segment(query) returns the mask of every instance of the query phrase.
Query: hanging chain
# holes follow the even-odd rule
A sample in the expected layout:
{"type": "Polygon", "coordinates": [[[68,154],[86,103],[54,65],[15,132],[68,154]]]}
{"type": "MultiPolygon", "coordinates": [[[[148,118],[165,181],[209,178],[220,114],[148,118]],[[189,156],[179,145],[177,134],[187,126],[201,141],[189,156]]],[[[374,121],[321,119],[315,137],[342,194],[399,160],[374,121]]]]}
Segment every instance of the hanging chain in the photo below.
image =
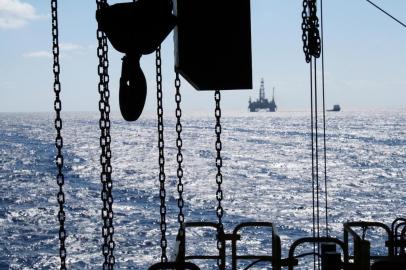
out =
{"type": "Polygon", "coordinates": [[[111,157],[111,141],[110,128],[111,124],[110,117],[110,109],[109,100],[110,94],[108,86],[109,81],[108,68],[109,64],[108,59],[108,45],[106,35],[103,40],[104,62],[104,75],[105,89],[104,93],[105,105],[105,110],[106,148],[106,153],[105,151],[106,159],[106,171],[108,175],[107,180],[107,185],[108,195],[107,199],[108,205],[108,215],[109,235],[109,239],[108,243],[109,247],[109,261],[110,269],[113,269],[115,262],[115,258],[113,252],[115,247],[115,243],[113,239],[114,232],[113,219],[113,201],[112,190],[113,186],[111,174],[112,174],[111,157]]]}
{"type": "Polygon", "coordinates": [[[310,26],[308,36],[309,34],[309,53],[316,58],[320,58],[321,48],[321,42],[319,28],[319,20],[317,14],[317,5],[316,0],[311,0],[313,1],[309,1],[309,11],[310,9],[309,24],[310,26]]]}
{"type": "Polygon", "coordinates": [[[303,0],[302,23],[301,25],[302,31],[303,50],[305,54],[306,63],[310,63],[312,55],[316,58],[320,58],[321,48],[321,42],[319,30],[319,20],[317,16],[317,9],[316,0],[303,0]]]}
{"type": "MultiPolygon", "coordinates": [[[[99,125],[101,133],[100,138],[101,153],[100,158],[100,163],[102,167],[101,178],[102,188],[101,197],[103,204],[102,212],[103,226],[102,231],[103,241],[102,250],[104,258],[103,269],[113,269],[115,262],[115,258],[113,254],[115,243],[113,239],[114,232],[113,219],[113,212],[112,208],[113,204],[112,189],[112,180],[111,175],[112,171],[111,160],[111,151],[110,146],[111,142],[110,129],[110,109],[109,100],[110,94],[108,86],[109,82],[108,67],[109,67],[108,54],[108,45],[107,38],[104,32],[98,28],[97,33],[98,45],[97,54],[99,59],[98,72],[99,78],[98,91],[100,95],[99,107],[100,115],[99,125]]],[[[96,0],[98,10],[104,7],[108,3],[104,0],[96,0]]]]}
{"type": "Polygon", "coordinates": [[[157,94],[157,104],[158,126],[158,134],[159,164],[159,174],[160,190],[159,194],[160,198],[160,221],[161,239],[160,244],[162,253],[161,254],[161,262],[167,262],[167,258],[166,251],[167,247],[166,232],[167,227],[166,222],[166,209],[165,200],[166,196],[165,183],[166,178],[164,168],[165,168],[164,145],[164,132],[163,115],[162,92],[162,84],[161,61],[161,50],[160,45],[156,51],[156,72],[157,94]]]}
{"type": "MultiPolygon", "coordinates": [[[[312,158],[312,188],[313,232],[313,237],[320,236],[319,187],[318,156],[318,120],[317,115],[318,111],[317,106],[317,58],[319,58],[321,53],[321,41],[319,29],[319,20],[317,16],[317,0],[303,0],[302,23],[301,27],[302,31],[303,50],[305,54],[306,62],[310,64],[310,73],[311,115],[311,136],[312,158]]],[[[320,269],[320,258],[315,255],[320,252],[320,244],[317,245],[317,253],[316,250],[316,242],[313,245],[314,254],[313,259],[313,268],[316,269],[316,268],[320,269]]]]}
{"type": "Polygon", "coordinates": [[[301,26],[302,32],[303,50],[303,51],[305,54],[306,62],[309,63],[310,61],[311,56],[309,55],[308,40],[307,36],[308,26],[308,16],[307,12],[308,8],[308,0],[303,0],[302,22],[301,26]]]}
{"type": "Polygon", "coordinates": [[[57,4],[57,0],[51,0],[52,24],[53,53],[53,61],[54,84],[53,86],[55,95],[54,108],[56,114],[55,123],[55,128],[57,133],[55,141],[55,145],[57,149],[56,164],[58,170],[57,179],[57,183],[59,187],[59,191],[57,195],[57,199],[59,206],[58,216],[59,226],[59,240],[60,242],[59,253],[61,264],[59,269],[66,269],[66,247],[65,249],[66,231],[64,225],[66,216],[64,210],[65,195],[63,191],[64,180],[63,167],[64,158],[62,154],[63,140],[61,133],[62,127],[62,120],[60,116],[62,105],[60,98],[61,86],[59,75],[60,75],[59,52],[59,42],[57,4]]]}
{"type": "MultiPolygon", "coordinates": [[[[216,104],[215,111],[216,124],[215,127],[216,139],[215,148],[217,153],[216,160],[216,169],[217,167],[216,182],[218,187],[216,193],[216,197],[218,204],[216,210],[216,214],[218,218],[218,222],[219,228],[217,239],[217,247],[220,253],[223,248],[224,248],[222,239],[224,236],[222,235],[223,229],[222,219],[223,215],[223,209],[221,204],[223,197],[223,193],[221,185],[223,181],[223,177],[221,172],[222,164],[221,149],[222,151],[221,133],[222,129],[220,119],[221,121],[221,111],[220,104],[221,98],[220,91],[216,89],[215,94],[215,100],[216,104]]],[[[220,269],[224,269],[223,262],[219,259],[217,263],[220,269]]]]}
{"type": "Polygon", "coordinates": [[[177,169],[177,174],[178,180],[177,189],[179,197],[178,200],[178,206],[179,210],[178,217],[179,229],[178,234],[182,239],[185,235],[184,220],[184,216],[183,209],[184,205],[183,194],[183,190],[184,186],[182,182],[183,174],[182,164],[183,160],[182,149],[182,144],[183,144],[181,136],[182,128],[181,120],[182,112],[180,107],[181,99],[180,89],[181,83],[178,71],[176,73],[175,84],[176,94],[175,92],[176,109],[175,111],[177,120],[176,125],[176,130],[177,134],[176,145],[178,150],[177,157],[178,168],[177,169]]]}

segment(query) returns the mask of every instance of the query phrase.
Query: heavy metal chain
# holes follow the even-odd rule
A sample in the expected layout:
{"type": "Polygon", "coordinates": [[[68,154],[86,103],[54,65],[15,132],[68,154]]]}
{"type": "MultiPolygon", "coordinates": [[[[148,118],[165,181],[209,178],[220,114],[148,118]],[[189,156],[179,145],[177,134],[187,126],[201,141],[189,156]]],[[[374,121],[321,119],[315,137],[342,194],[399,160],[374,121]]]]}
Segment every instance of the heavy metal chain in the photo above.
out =
{"type": "MultiPolygon", "coordinates": [[[[108,67],[109,67],[108,54],[108,45],[107,38],[104,32],[98,28],[97,33],[98,45],[97,54],[99,59],[98,72],[99,78],[98,91],[100,95],[99,107],[100,115],[99,125],[101,133],[100,138],[101,153],[100,158],[100,163],[102,167],[101,178],[102,188],[101,197],[103,204],[102,212],[103,226],[102,231],[103,241],[102,250],[104,258],[103,269],[113,269],[115,262],[115,258],[113,252],[115,247],[115,243],[113,239],[114,232],[113,219],[113,212],[112,208],[113,204],[112,189],[112,180],[111,175],[112,171],[111,160],[111,151],[110,146],[111,142],[110,129],[110,109],[109,100],[110,94],[108,86],[109,82],[108,67]]],[[[97,10],[102,8],[108,3],[104,0],[96,0],[97,10]]]]}
{"type": "Polygon", "coordinates": [[[303,51],[305,54],[306,62],[308,63],[310,62],[310,58],[308,44],[307,32],[308,30],[308,11],[307,13],[308,7],[308,0],[303,0],[302,22],[301,26],[302,32],[303,50],[303,51]]]}
{"type": "Polygon", "coordinates": [[[183,144],[181,136],[182,128],[181,120],[182,112],[180,107],[181,99],[180,89],[181,85],[180,77],[178,72],[176,72],[175,84],[176,94],[175,92],[176,109],[175,111],[177,120],[176,125],[176,130],[177,134],[176,145],[178,150],[177,157],[178,168],[177,169],[178,185],[177,183],[178,199],[178,205],[179,211],[178,216],[179,230],[178,235],[183,238],[185,234],[184,227],[184,216],[183,209],[184,205],[183,194],[183,190],[184,186],[182,182],[183,174],[182,164],[183,160],[182,149],[182,144],[183,144]]]}
{"type": "MultiPolygon", "coordinates": [[[[319,188],[318,165],[318,133],[317,129],[318,125],[317,110],[317,58],[319,58],[321,54],[321,41],[319,29],[319,20],[317,16],[317,0],[303,0],[302,23],[302,30],[303,50],[305,54],[306,62],[310,64],[310,91],[311,99],[310,97],[311,105],[311,142],[312,152],[311,156],[312,160],[312,187],[313,233],[313,237],[320,237],[320,227],[319,204],[319,188]]],[[[313,258],[313,269],[320,269],[320,260],[316,255],[320,250],[320,245],[317,245],[317,252],[316,249],[316,243],[313,244],[314,255],[313,258]]]]}
{"type": "Polygon", "coordinates": [[[302,23],[301,25],[302,31],[303,50],[305,54],[306,63],[310,63],[312,55],[316,58],[320,58],[321,48],[321,42],[319,30],[319,20],[317,16],[317,7],[316,0],[303,0],[302,23]]]}
{"type": "Polygon", "coordinates": [[[61,264],[59,269],[66,269],[66,247],[65,249],[66,231],[64,226],[65,220],[65,214],[64,209],[65,195],[63,191],[64,180],[63,167],[64,158],[62,154],[63,140],[61,133],[62,127],[62,120],[60,116],[62,105],[60,98],[61,86],[59,75],[60,75],[59,52],[59,42],[57,4],[57,0],[51,0],[52,26],[53,52],[53,62],[54,84],[53,86],[55,95],[54,108],[56,114],[55,123],[56,134],[55,145],[57,150],[56,161],[55,159],[58,172],[57,175],[57,183],[59,187],[59,191],[57,195],[57,199],[59,206],[58,217],[59,225],[59,240],[60,242],[59,253],[61,264]]]}
{"type": "MultiPolygon", "coordinates": [[[[222,164],[221,149],[222,151],[221,133],[222,129],[220,119],[221,121],[221,111],[220,104],[221,98],[220,91],[216,89],[215,94],[215,101],[216,105],[215,110],[216,125],[215,126],[216,139],[215,148],[217,153],[216,160],[216,166],[217,170],[216,179],[217,186],[216,197],[218,204],[216,210],[216,214],[218,218],[219,232],[218,231],[217,247],[220,252],[224,248],[223,245],[222,239],[224,236],[222,235],[223,229],[223,225],[222,221],[223,213],[222,203],[223,195],[222,187],[223,177],[221,172],[222,164]]],[[[217,262],[220,269],[224,269],[224,267],[220,258],[217,262]]]]}
{"type": "Polygon", "coordinates": [[[156,72],[157,94],[157,104],[158,126],[158,138],[159,160],[159,174],[160,190],[159,194],[160,198],[160,221],[161,239],[160,243],[161,249],[161,262],[167,262],[167,258],[166,251],[167,247],[166,232],[167,227],[166,224],[166,207],[165,200],[166,196],[165,183],[166,177],[164,169],[165,168],[164,145],[164,132],[163,115],[162,92],[162,83],[161,60],[161,50],[160,45],[156,51],[156,72]]]}

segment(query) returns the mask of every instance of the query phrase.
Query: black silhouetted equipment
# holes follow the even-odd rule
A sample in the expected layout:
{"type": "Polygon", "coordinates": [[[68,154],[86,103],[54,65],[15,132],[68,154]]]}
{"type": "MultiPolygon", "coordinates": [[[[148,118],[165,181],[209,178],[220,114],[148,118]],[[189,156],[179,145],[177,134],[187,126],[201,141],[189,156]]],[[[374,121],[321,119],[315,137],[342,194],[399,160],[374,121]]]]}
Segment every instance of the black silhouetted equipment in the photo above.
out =
{"type": "Polygon", "coordinates": [[[250,0],[180,0],[176,0],[175,13],[178,20],[178,24],[175,30],[175,57],[177,71],[192,85],[198,90],[252,89],[251,27],[250,18],[250,0]]]}
{"type": "MultiPolygon", "coordinates": [[[[287,258],[281,259],[281,239],[274,224],[269,222],[247,222],[239,224],[232,233],[225,233],[223,222],[222,156],[220,90],[227,89],[246,89],[252,87],[250,15],[250,0],[176,0],[177,20],[172,13],[172,0],[141,0],[109,6],[106,0],[96,0],[98,27],[98,57],[100,129],[100,157],[102,190],[101,194],[103,227],[101,231],[103,238],[102,251],[104,258],[103,269],[113,269],[115,264],[114,241],[111,150],[108,60],[108,37],[115,48],[124,54],[120,87],[120,108],[125,120],[136,120],[142,112],[146,96],[145,78],[139,64],[140,56],[156,51],[156,65],[158,132],[161,232],[161,261],[151,266],[149,270],[173,269],[178,270],[199,270],[198,266],[186,260],[217,260],[218,269],[226,270],[226,242],[232,242],[232,269],[236,270],[243,261],[250,263],[243,269],[249,269],[262,262],[269,262],[273,269],[280,270],[284,265],[292,270],[298,265],[299,259],[309,255],[313,256],[314,269],[330,270],[349,269],[365,270],[396,269],[406,269],[406,218],[396,218],[390,228],[384,224],[375,222],[349,222],[344,225],[344,241],[329,236],[327,194],[325,121],[322,0],[320,0],[321,26],[320,33],[316,0],[303,0],[302,23],[303,50],[310,69],[312,168],[313,223],[313,236],[296,240],[291,246],[287,258]],[[217,222],[184,222],[184,199],[182,139],[180,73],[198,90],[215,90],[215,164],[217,169],[216,178],[216,210],[217,222]],[[175,94],[176,108],[177,155],[178,229],[176,259],[169,263],[166,254],[167,242],[166,238],[165,171],[161,61],[160,44],[174,27],[178,19],[179,23],[175,36],[176,62],[175,94]],[[322,55],[323,122],[324,150],[325,210],[326,236],[320,235],[320,193],[318,149],[317,60],[322,55]],[[189,255],[186,251],[186,228],[206,227],[216,231],[218,255],[189,255]],[[267,235],[272,245],[272,250],[266,250],[267,254],[240,254],[238,247],[247,234],[245,229],[269,228],[273,231],[267,235]],[[387,256],[371,256],[370,244],[365,236],[368,229],[374,227],[384,229],[387,234],[387,256]],[[297,248],[307,244],[314,246],[311,252],[295,254],[297,248]],[[353,255],[349,255],[350,238],[353,242],[353,255]],[[357,227],[362,229],[362,237],[355,232],[357,227]]],[[[57,183],[59,187],[57,198],[59,206],[58,213],[61,269],[66,269],[66,239],[64,202],[65,202],[62,146],[63,148],[60,90],[61,92],[59,56],[57,0],[51,0],[53,50],[54,62],[53,69],[54,75],[56,147],[57,183]]]]}
{"type": "Polygon", "coordinates": [[[406,257],[404,252],[406,245],[405,241],[406,231],[406,218],[396,218],[390,227],[383,223],[379,222],[367,222],[363,221],[353,222],[348,222],[344,224],[344,241],[347,248],[352,243],[353,249],[353,254],[349,254],[349,258],[353,260],[352,265],[353,269],[366,270],[384,270],[388,269],[395,270],[402,270],[406,269],[406,257]],[[377,255],[371,254],[371,243],[367,236],[368,231],[371,235],[375,234],[375,236],[381,232],[385,240],[386,253],[377,255]]]}
{"type": "Polygon", "coordinates": [[[120,83],[120,92],[119,96],[120,104],[120,108],[123,118],[128,121],[136,121],[142,112],[145,103],[147,90],[146,85],[146,81],[139,62],[142,55],[153,53],[175,26],[176,22],[175,16],[172,13],[172,0],[139,0],[136,2],[116,4],[109,6],[106,2],[102,8],[97,11],[96,16],[100,29],[104,31],[114,48],[118,51],[124,53],[120,83]]]}

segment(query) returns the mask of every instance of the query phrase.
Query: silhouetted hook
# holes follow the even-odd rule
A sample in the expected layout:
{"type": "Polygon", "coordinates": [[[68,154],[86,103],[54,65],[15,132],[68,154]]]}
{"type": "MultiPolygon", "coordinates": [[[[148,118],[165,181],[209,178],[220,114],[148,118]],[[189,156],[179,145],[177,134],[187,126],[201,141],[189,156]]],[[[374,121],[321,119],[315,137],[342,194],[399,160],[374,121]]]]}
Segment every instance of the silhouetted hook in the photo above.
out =
{"type": "Polygon", "coordinates": [[[136,55],[127,54],[122,60],[122,71],[120,81],[119,98],[120,110],[123,117],[126,121],[134,121],[138,119],[141,114],[143,110],[146,98],[147,90],[146,80],[142,70],[140,66],[140,54],[136,55]]]}

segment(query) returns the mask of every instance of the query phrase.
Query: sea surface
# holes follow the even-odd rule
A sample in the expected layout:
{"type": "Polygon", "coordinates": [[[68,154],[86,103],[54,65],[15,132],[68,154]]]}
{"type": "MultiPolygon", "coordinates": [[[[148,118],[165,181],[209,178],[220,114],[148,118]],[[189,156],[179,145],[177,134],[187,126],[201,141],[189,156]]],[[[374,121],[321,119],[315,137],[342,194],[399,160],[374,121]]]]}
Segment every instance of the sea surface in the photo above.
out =
{"type": "MultiPolygon", "coordinates": [[[[226,115],[222,118],[224,213],[223,221],[226,232],[231,232],[236,225],[245,221],[269,221],[276,224],[282,239],[282,255],[286,256],[290,245],[295,239],[312,235],[312,173],[309,112],[244,113],[226,115]]],[[[406,215],[406,110],[393,111],[352,111],[327,114],[327,168],[329,229],[332,235],[342,239],[342,223],[355,220],[378,221],[389,224],[397,217],[406,215]]],[[[12,113],[0,113],[0,269],[58,269],[58,231],[56,194],[57,190],[56,177],[53,114],[41,113],[22,114],[12,113]]],[[[114,114],[112,124],[112,149],[116,269],[147,269],[149,265],[160,260],[160,252],[158,158],[156,118],[151,115],[129,125],[114,114]]],[[[103,261],[101,250],[101,216],[98,113],[63,113],[63,128],[65,165],[66,219],[68,263],[69,269],[100,269],[103,261]]],[[[184,197],[186,221],[216,221],[216,182],[214,116],[198,116],[183,117],[184,197]]],[[[175,140],[176,136],[174,118],[167,118],[165,122],[165,139],[168,239],[168,257],[172,254],[177,231],[176,154],[175,140]]],[[[212,230],[189,230],[187,234],[187,254],[214,254],[216,250],[215,235],[212,230]]],[[[271,248],[269,230],[252,229],[244,232],[239,250],[240,254],[248,253],[265,254],[271,248]]],[[[319,136],[321,236],[325,234],[325,197],[324,188],[323,137],[319,136]]],[[[385,253],[382,231],[373,231],[366,234],[374,240],[372,252],[378,254],[385,253]]],[[[203,269],[214,269],[215,262],[201,265],[203,269]]],[[[264,263],[254,269],[272,269],[264,263]]],[[[304,264],[299,269],[308,268],[304,264]]]]}

